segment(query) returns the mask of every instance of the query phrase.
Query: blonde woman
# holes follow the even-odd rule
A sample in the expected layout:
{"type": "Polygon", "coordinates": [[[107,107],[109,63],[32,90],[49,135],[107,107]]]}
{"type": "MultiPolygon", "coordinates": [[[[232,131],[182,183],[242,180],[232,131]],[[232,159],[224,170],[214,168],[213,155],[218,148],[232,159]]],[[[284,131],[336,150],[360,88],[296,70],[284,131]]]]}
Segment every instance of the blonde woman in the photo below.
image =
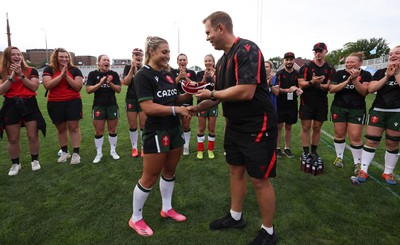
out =
{"type": "MultiPolygon", "coordinates": [[[[205,131],[208,120],[208,144],[207,151],[209,159],[215,159],[214,150],[214,146],[216,134],[215,133],[216,122],[218,115],[218,105],[207,110],[202,111],[197,114],[198,118],[198,122],[197,143],[198,141],[197,150],[197,159],[203,159],[204,146],[205,136],[205,131]]],[[[206,69],[204,71],[200,71],[197,75],[199,81],[197,82],[208,83],[210,84],[205,88],[211,91],[214,89],[215,81],[215,57],[211,54],[209,54],[204,57],[204,64],[206,69]]],[[[198,99],[196,103],[200,103],[202,99],[198,99]]]]}
{"type": "Polygon", "coordinates": [[[177,106],[190,99],[192,95],[184,94],[179,94],[177,85],[174,81],[173,75],[166,71],[170,57],[170,49],[167,41],[159,37],[148,37],[146,41],[145,58],[144,67],[138,71],[134,78],[134,85],[141,108],[146,113],[147,118],[143,134],[143,148],[144,152],[143,163],[143,173],[133,191],[133,212],[132,216],[129,220],[129,226],[142,236],[150,236],[154,233],[151,228],[145,222],[142,214],[145,202],[151,190],[161,175],[159,184],[162,200],[162,207],[160,215],[165,218],[170,218],[178,222],[186,221],[185,216],[176,212],[172,207],[172,197],[174,186],[176,168],[182,153],[182,147],[184,143],[182,136],[183,131],[180,122],[180,116],[191,118],[191,113],[184,107],[177,106]]]}
{"type": "Polygon", "coordinates": [[[374,101],[369,111],[365,135],[366,141],[363,147],[361,157],[361,169],[357,176],[358,182],[365,182],[369,176],[368,171],[369,166],[375,155],[376,148],[378,147],[384,131],[385,131],[385,145],[386,149],[384,163],[385,161],[385,168],[382,176],[389,185],[396,185],[397,183],[394,177],[393,172],[397,163],[399,156],[400,128],[399,120],[400,118],[400,82],[400,44],[389,51],[389,63],[387,67],[375,72],[368,87],[368,93],[377,93],[374,101]]]}
{"type": "Polygon", "coordinates": [[[331,108],[331,119],[334,124],[335,137],[334,138],[334,144],[337,157],[333,163],[337,167],[341,168],[344,167],[344,152],[346,144],[346,134],[348,135],[350,142],[350,146],[354,161],[354,170],[356,175],[360,171],[361,163],[361,157],[363,144],[362,139],[362,133],[364,126],[366,115],[366,107],[365,98],[368,94],[368,86],[373,76],[367,71],[363,70],[360,68],[363,62],[363,52],[358,52],[356,53],[352,53],[346,58],[345,65],[345,69],[338,71],[333,75],[329,88],[329,93],[336,93],[331,108]]]}

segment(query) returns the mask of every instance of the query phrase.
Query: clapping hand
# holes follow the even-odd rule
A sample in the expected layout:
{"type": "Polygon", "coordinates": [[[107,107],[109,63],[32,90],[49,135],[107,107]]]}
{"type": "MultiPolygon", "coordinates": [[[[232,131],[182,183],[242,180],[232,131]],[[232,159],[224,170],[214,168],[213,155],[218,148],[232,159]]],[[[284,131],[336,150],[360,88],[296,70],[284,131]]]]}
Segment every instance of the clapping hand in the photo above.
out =
{"type": "Polygon", "coordinates": [[[311,80],[311,83],[316,84],[321,84],[325,78],[325,77],[324,75],[318,76],[314,75],[316,74],[314,72],[311,80]]]}
{"type": "Polygon", "coordinates": [[[360,71],[359,69],[355,69],[353,68],[349,70],[348,71],[350,75],[350,79],[352,80],[358,78],[359,74],[360,76],[360,71]]]}

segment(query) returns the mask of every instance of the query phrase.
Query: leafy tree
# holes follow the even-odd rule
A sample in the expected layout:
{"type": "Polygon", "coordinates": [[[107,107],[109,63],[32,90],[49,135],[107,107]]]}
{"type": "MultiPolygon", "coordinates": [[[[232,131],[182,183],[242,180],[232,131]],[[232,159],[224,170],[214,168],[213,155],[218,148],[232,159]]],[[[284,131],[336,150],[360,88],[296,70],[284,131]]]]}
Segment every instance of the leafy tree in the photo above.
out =
{"type": "Polygon", "coordinates": [[[271,61],[273,64],[275,69],[279,68],[282,64],[283,62],[283,58],[279,56],[275,56],[277,57],[273,57],[268,60],[271,61]]]}
{"type": "Polygon", "coordinates": [[[369,39],[360,39],[355,42],[350,42],[346,43],[342,49],[334,50],[329,53],[326,57],[327,62],[332,65],[344,64],[344,58],[354,52],[358,52],[362,51],[364,53],[365,59],[371,59],[380,57],[389,53],[390,49],[386,40],[382,38],[371,38],[369,39]]]}
{"type": "Polygon", "coordinates": [[[196,65],[189,68],[189,69],[194,71],[197,72],[204,70],[199,66],[196,65]]]}
{"type": "Polygon", "coordinates": [[[387,55],[389,53],[390,49],[388,43],[385,39],[381,38],[370,38],[369,40],[367,39],[360,39],[355,42],[349,42],[344,45],[344,50],[347,55],[353,52],[356,52],[363,51],[365,56],[365,59],[371,59],[379,57],[383,55],[387,55]]]}
{"type": "Polygon", "coordinates": [[[344,58],[346,55],[343,49],[337,49],[339,50],[334,50],[330,52],[326,55],[326,60],[329,64],[334,65],[336,65],[341,64],[344,59],[344,58]]]}

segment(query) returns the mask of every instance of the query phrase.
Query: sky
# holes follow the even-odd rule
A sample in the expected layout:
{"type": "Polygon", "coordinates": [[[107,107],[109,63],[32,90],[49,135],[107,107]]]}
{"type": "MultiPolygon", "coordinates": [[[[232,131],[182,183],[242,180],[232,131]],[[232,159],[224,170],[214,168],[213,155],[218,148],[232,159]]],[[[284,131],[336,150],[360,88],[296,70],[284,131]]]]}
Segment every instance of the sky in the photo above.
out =
{"type": "Polygon", "coordinates": [[[284,53],[290,51],[295,53],[296,57],[313,58],[312,47],[316,42],[325,42],[330,50],[341,49],[346,42],[353,42],[363,38],[381,37],[387,40],[391,48],[400,44],[400,33],[399,29],[400,17],[398,0],[262,0],[203,0],[199,1],[185,0],[115,0],[109,1],[99,0],[95,1],[75,0],[62,1],[46,0],[13,0],[0,3],[0,50],[7,48],[6,21],[6,13],[8,13],[11,32],[12,45],[23,51],[27,49],[45,49],[47,40],[47,49],[62,47],[78,55],[89,55],[96,56],[106,54],[112,59],[131,58],[131,51],[136,47],[144,49],[144,43],[147,36],[160,36],[168,41],[171,52],[170,66],[176,67],[176,58],[179,53],[185,53],[188,58],[189,66],[197,65],[204,67],[203,57],[211,52],[217,59],[222,56],[222,51],[216,51],[207,41],[202,20],[214,11],[225,11],[232,17],[235,36],[252,40],[261,48],[265,59],[278,56],[283,57],[284,53]]]}

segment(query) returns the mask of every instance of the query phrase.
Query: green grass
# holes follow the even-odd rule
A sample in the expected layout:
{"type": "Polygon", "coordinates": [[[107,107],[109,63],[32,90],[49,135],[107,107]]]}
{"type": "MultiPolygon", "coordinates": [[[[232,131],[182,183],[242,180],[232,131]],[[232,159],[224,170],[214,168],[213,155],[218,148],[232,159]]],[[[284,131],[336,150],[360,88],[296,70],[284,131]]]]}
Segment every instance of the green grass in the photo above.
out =
{"type": "MultiPolygon", "coordinates": [[[[82,138],[81,154],[82,164],[75,166],[57,163],[58,144],[55,127],[48,118],[43,87],[38,94],[39,105],[48,124],[48,134],[46,138],[40,136],[41,144],[40,162],[43,168],[35,173],[31,171],[26,135],[22,133],[22,169],[17,176],[11,177],[7,175],[11,163],[6,148],[6,136],[0,144],[0,244],[222,244],[246,244],[252,240],[260,226],[261,221],[253,189],[249,186],[244,209],[244,217],[249,224],[244,230],[210,231],[208,225],[214,219],[224,215],[229,209],[230,198],[228,169],[223,157],[222,140],[224,120],[220,116],[218,122],[215,160],[199,160],[195,159],[197,119],[192,119],[191,156],[183,156],[178,167],[173,203],[174,208],[188,216],[187,222],[177,223],[160,217],[161,200],[158,185],[153,188],[144,209],[144,217],[155,233],[151,238],[139,237],[127,224],[132,211],[132,191],[142,172],[142,158],[130,158],[130,146],[126,116],[123,111],[118,128],[119,136],[117,149],[122,159],[114,161],[107,153],[100,164],[91,163],[95,155],[94,134],[90,113],[93,96],[82,91],[84,106],[84,118],[81,122],[82,138]]],[[[383,172],[374,166],[370,167],[371,178],[363,185],[356,187],[351,185],[350,178],[352,174],[351,153],[346,150],[345,159],[348,163],[344,169],[337,169],[331,163],[335,158],[332,140],[324,134],[318,151],[326,163],[325,173],[317,177],[300,171],[299,157],[301,150],[299,122],[293,129],[292,151],[297,155],[294,159],[279,159],[277,171],[278,177],[272,180],[277,196],[275,227],[280,239],[279,244],[400,244],[400,185],[388,186],[379,175],[383,172]]],[[[374,160],[383,164],[384,148],[382,143],[374,160]]],[[[123,110],[126,87],[118,97],[120,107],[123,110]]],[[[323,129],[332,135],[333,127],[331,122],[325,122],[323,129]]],[[[106,139],[102,152],[108,153],[110,147],[106,139]]],[[[369,104],[374,96],[369,96],[369,104]]],[[[398,166],[395,172],[399,174],[398,166]]]]}

